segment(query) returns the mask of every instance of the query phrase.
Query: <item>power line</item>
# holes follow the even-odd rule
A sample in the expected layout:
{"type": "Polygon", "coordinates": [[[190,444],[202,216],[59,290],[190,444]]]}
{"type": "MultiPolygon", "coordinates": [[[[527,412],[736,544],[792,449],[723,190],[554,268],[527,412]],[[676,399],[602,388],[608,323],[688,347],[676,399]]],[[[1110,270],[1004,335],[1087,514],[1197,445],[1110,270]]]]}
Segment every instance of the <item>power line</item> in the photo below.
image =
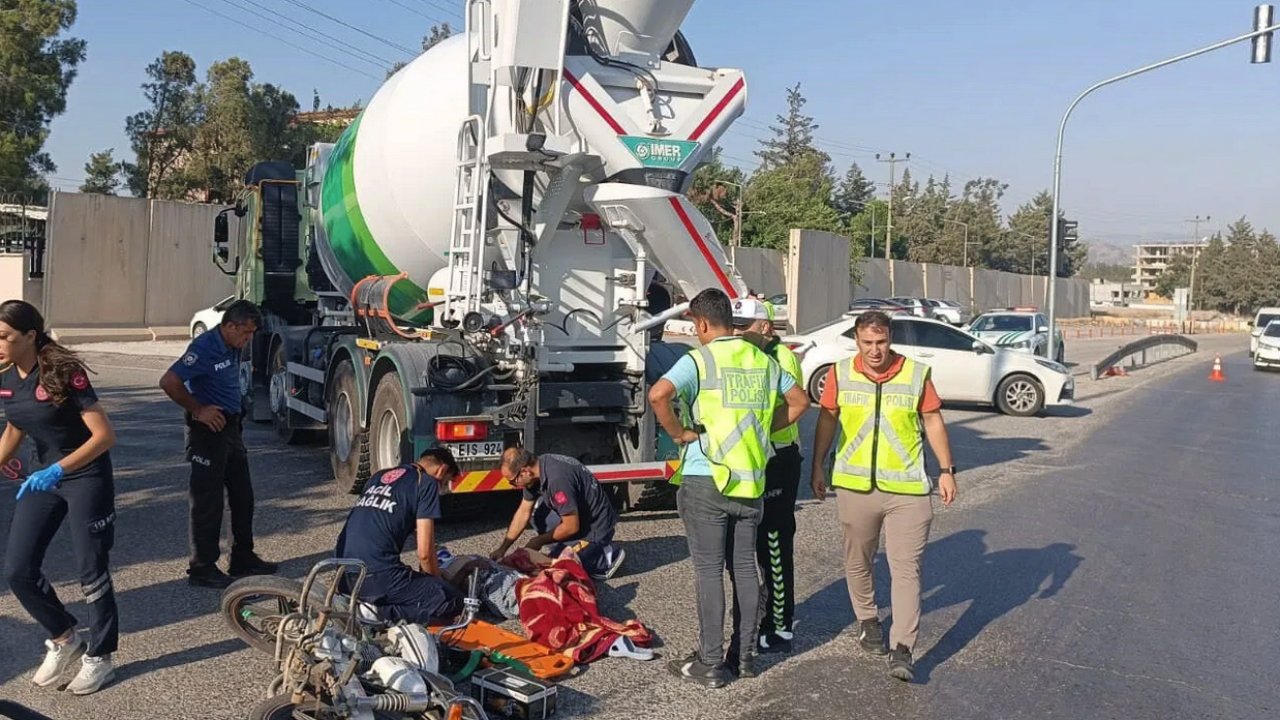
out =
{"type": "Polygon", "coordinates": [[[423,3],[451,14],[461,19],[464,18],[463,13],[457,9],[444,6],[439,3],[432,0],[419,0],[423,3]]]}
{"type": "Polygon", "coordinates": [[[259,28],[200,4],[192,0],[183,0],[189,4],[273,39],[278,42],[348,70],[375,80],[382,79],[367,72],[315,52],[309,49],[278,37],[259,28]]]}
{"type": "Polygon", "coordinates": [[[371,33],[325,13],[297,0],[285,0],[288,2],[309,12],[313,13],[391,47],[406,53],[411,57],[417,57],[421,51],[416,51],[371,33]]]}
{"type": "MultiPolygon", "coordinates": [[[[394,65],[395,61],[387,59],[364,50],[335,36],[326,33],[252,0],[240,0],[279,17],[316,35],[331,41],[371,59],[355,58],[376,65],[384,70],[394,65]]],[[[251,10],[233,4],[231,0],[222,0],[233,6],[262,18],[280,27],[284,27],[277,22],[251,10]]],[[[284,28],[310,39],[314,38],[291,28],[284,28]]]]}
{"type": "Polygon", "coordinates": [[[442,20],[442,19],[425,13],[412,6],[406,4],[398,0],[385,0],[385,1],[433,22],[434,23],[447,23],[447,21],[442,20]]]}

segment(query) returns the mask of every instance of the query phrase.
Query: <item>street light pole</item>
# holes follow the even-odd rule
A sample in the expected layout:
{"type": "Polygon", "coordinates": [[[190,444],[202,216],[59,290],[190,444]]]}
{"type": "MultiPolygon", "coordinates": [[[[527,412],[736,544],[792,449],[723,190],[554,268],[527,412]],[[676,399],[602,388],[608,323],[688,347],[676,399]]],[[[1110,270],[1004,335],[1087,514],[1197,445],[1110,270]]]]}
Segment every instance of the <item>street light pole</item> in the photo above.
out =
{"type": "Polygon", "coordinates": [[[1212,216],[1206,216],[1202,219],[1198,214],[1194,219],[1184,221],[1193,223],[1195,228],[1192,239],[1192,243],[1189,251],[1192,255],[1188,293],[1188,312],[1194,311],[1194,286],[1196,271],[1196,267],[1199,253],[1197,244],[1200,240],[1199,227],[1201,222],[1208,222],[1212,216]]]}
{"type": "Polygon", "coordinates": [[[968,250],[969,224],[964,222],[948,218],[944,218],[943,221],[957,224],[964,227],[964,257],[963,266],[968,267],[968,250]]]}
{"type": "MultiPolygon", "coordinates": [[[[890,262],[891,258],[893,215],[893,198],[896,182],[895,170],[898,160],[895,152],[890,152],[887,159],[882,160],[880,154],[876,152],[875,159],[880,162],[887,162],[890,167],[890,176],[888,206],[887,233],[885,247],[885,260],[890,262]]],[[[891,264],[889,267],[890,295],[896,294],[895,279],[893,269],[891,264]]],[[[901,162],[908,162],[910,158],[909,151],[901,162]]]]}
{"type": "Polygon", "coordinates": [[[1123,80],[1247,40],[1254,40],[1251,64],[1263,64],[1271,62],[1271,34],[1280,29],[1280,25],[1272,24],[1273,5],[1259,5],[1255,7],[1254,31],[1124,73],[1095,84],[1076,97],[1067,108],[1059,127],[1054,165],[1053,190],[1053,203],[1051,219],[1051,239],[1049,276],[1047,286],[1048,296],[1048,320],[1050,328],[1047,357],[1054,357],[1056,343],[1054,334],[1056,301],[1055,282],[1058,270],[1059,217],[1060,207],[1060,179],[1063,141],[1067,122],[1073,110],[1086,96],[1103,87],[1123,80]]]}

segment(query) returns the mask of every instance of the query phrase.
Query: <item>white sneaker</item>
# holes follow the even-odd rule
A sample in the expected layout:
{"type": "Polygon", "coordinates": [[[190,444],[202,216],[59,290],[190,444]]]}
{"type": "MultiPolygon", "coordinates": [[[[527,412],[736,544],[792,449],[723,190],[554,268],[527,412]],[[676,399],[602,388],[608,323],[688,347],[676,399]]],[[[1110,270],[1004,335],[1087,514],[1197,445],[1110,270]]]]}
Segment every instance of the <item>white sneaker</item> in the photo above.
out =
{"type": "Polygon", "coordinates": [[[611,579],[618,571],[626,557],[625,550],[618,546],[613,546],[612,558],[606,557],[610,564],[606,572],[592,575],[593,579],[604,580],[611,579]]]}
{"type": "Polygon", "coordinates": [[[86,650],[87,644],[83,636],[79,630],[74,630],[71,638],[66,644],[59,644],[50,639],[45,640],[47,652],[42,663],[31,679],[36,686],[46,687],[56,682],[75,660],[79,659],[86,650]]]}
{"type": "Polygon", "coordinates": [[[95,692],[114,677],[114,667],[110,655],[99,657],[85,655],[82,659],[82,665],[80,671],[68,686],[67,690],[76,695],[86,695],[95,692]]]}

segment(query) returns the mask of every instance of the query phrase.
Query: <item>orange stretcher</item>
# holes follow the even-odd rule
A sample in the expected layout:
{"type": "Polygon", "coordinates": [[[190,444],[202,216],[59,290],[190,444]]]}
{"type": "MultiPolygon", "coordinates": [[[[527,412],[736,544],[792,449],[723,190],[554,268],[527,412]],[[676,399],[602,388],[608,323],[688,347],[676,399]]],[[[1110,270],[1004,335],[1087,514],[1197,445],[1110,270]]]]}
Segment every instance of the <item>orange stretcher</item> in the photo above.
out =
{"type": "MultiPolygon", "coordinates": [[[[464,629],[452,631],[442,638],[442,643],[461,650],[476,650],[489,653],[493,656],[485,660],[492,665],[500,664],[503,657],[512,659],[523,665],[534,677],[544,680],[553,680],[569,673],[575,666],[575,662],[568,656],[517,634],[481,620],[474,620],[464,629]]],[[[428,628],[431,633],[437,633],[447,625],[435,625],[428,628]]]]}

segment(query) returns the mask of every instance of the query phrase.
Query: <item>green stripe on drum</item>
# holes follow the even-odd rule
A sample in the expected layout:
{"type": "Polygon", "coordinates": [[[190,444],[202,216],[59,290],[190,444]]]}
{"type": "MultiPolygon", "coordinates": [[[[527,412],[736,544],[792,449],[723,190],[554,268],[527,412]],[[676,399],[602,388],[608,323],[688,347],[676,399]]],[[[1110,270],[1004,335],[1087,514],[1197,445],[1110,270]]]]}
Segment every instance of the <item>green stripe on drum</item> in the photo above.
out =
{"type": "MultiPolygon", "coordinates": [[[[322,189],[323,219],[330,247],[340,267],[354,283],[370,275],[395,275],[401,271],[385,256],[370,232],[359,204],[354,175],[354,154],[363,112],[341,135],[329,158],[329,167],[325,174],[322,189]]],[[[405,313],[426,298],[425,290],[406,278],[392,287],[389,302],[392,314],[410,321],[428,322],[431,314],[430,309],[406,318],[405,313]]]]}

